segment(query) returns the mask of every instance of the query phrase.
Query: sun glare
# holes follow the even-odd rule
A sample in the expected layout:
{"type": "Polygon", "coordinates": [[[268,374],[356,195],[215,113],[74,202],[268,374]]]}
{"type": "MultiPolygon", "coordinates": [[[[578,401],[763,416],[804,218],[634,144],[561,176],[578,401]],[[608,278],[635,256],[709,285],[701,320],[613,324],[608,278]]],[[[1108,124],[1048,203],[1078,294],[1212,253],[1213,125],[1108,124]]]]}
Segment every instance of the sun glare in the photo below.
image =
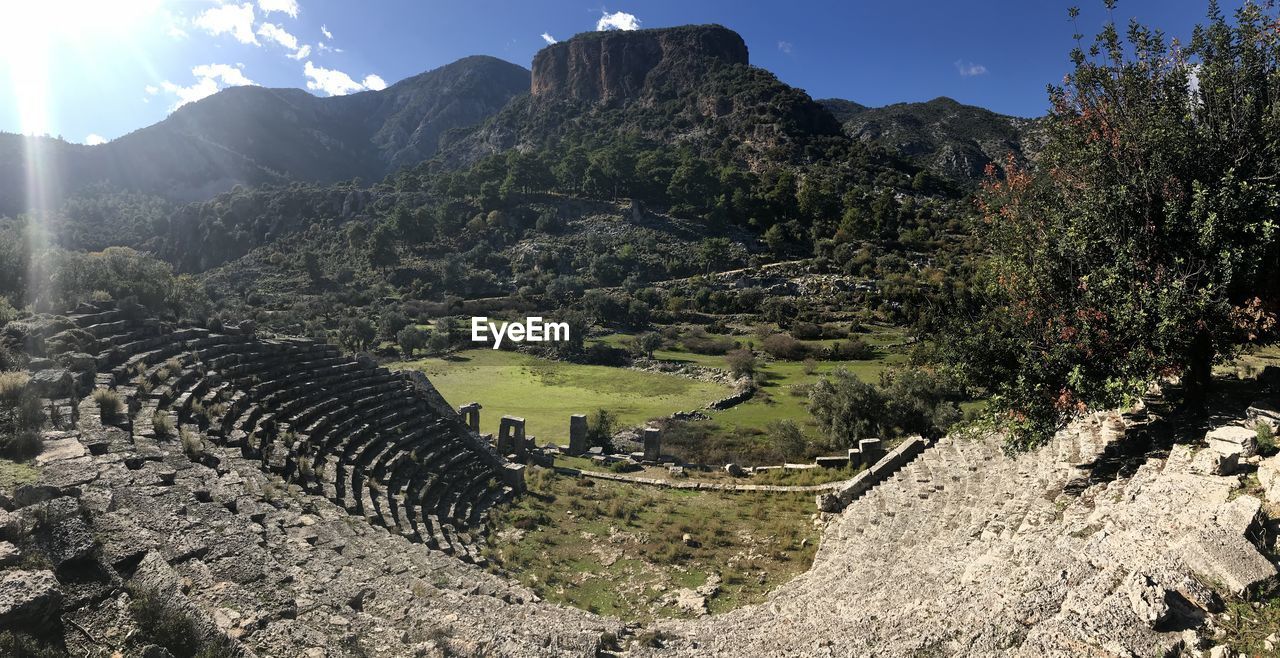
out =
{"type": "Polygon", "coordinates": [[[7,91],[17,108],[22,133],[39,135],[48,133],[51,125],[50,88],[53,83],[50,76],[56,58],[75,58],[85,61],[103,54],[130,48],[140,26],[160,9],[163,0],[36,0],[0,3],[0,56],[10,87],[7,91]]]}

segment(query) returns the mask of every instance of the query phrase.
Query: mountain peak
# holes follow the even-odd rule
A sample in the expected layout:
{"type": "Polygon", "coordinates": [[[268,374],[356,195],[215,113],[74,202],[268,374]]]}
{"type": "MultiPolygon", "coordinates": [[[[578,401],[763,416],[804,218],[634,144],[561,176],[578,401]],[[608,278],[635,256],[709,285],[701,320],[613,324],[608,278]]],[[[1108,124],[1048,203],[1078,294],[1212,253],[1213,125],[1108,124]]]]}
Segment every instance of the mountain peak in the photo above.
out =
{"type": "Polygon", "coordinates": [[[691,25],[686,26],[628,31],[611,31],[583,33],[565,41],[545,47],[536,54],[533,61],[531,94],[536,98],[548,97],[603,102],[636,98],[651,90],[657,80],[680,87],[692,84],[702,75],[713,68],[724,65],[749,64],[747,46],[739,34],[720,25],[691,25]]]}

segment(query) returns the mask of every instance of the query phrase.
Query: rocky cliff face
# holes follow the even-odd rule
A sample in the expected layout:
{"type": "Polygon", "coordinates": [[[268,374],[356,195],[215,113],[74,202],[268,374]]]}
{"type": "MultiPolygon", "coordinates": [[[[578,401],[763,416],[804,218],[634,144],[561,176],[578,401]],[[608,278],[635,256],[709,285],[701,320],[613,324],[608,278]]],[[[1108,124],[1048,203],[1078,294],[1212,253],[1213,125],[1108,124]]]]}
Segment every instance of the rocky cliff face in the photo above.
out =
{"type": "Polygon", "coordinates": [[[607,102],[637,98],[671,87],[677,90],[693,85],[703,73],[721,64],[748,64],[748,51],[744,41],[737,33],[717,25],[708,25],[623,32],[599,32],[582,34],[543,49],[534,57],[531,92],[534,97],[607,102]]]}

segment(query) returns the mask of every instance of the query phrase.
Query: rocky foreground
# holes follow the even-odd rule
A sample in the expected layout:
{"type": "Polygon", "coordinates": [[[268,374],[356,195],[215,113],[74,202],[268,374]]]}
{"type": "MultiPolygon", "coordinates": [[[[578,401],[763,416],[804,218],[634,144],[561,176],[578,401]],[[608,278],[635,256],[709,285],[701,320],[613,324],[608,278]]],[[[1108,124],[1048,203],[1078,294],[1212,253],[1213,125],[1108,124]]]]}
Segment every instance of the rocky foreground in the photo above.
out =
{"type": "Polygon", "coordinates": [[[158,646],[186,636],[207,655],[337,656],[472,655],[539,656],[648,655],[819,656],[882,655],[1150,656],[1207,654],[1218,638],[1216,618],[1231,597],[1255,594],[1275,581],[1268,496],[1280,497],[1280,458],[1260,459],[1245,424],[1277,418],[1265,405],[1255,406],[1253,419],[1220,420],[1206,442],[1150,452],[1153,420],[1142,413],[1093,415],[1075,424],[1040,451],[1010,459],[991,440],[951,437],[937,442],[901,470],[831,516],[813,569],[777,590],[766,603],[707,618],[630,629],[615,620],[543,602],[521,585],[355,515],[328,499],[286,482],[241,451],[209,442],[197,459],[178,441],[103,424],[88,396],[48,434],[36,481],[12,487],[0,496],[0,626],[60,637],[73,656],[170,655],[158,646]]]}

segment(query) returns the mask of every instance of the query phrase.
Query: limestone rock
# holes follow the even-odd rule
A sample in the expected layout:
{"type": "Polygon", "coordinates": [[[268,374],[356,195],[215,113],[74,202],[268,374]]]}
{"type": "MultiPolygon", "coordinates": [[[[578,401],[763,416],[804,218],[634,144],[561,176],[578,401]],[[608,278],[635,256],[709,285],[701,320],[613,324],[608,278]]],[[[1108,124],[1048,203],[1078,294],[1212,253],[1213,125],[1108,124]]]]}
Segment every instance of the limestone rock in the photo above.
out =
{"type": "Polygon", "coordinates": [[[1215,448],[1211,447],[1197,452],[1191,463],[1189,468],[1192,472],[1204,475],[1228,475],[1234,472],[1238,467],[1239,454],[1234,452],[1225,454],[1215,448]]]}
{"type": "Polygon", "coordinates": [[[36,396],[46,398],[61,398],[68,397],[73,394],[74,378],[70,371],[58,368],[51,368],[33,373],[28,385],[33,391],[36,396]]]}
{"type": "Polygon", "coordinates": [[[646,92],[652,80],[659,78],[666,84],[678,87],[691,87],[715,65],[748,63],[748,53],[744,40],[733,31],[717,26],[688,26],[655,30],[599,32],[574,38],[543,48],[533,58],[531,92],[533,97],[607,102],[638,97],[646,92]]]}
{"type": "Polygon", "coordinates": [[[7,541],[0,541],[0,567],[7,567],[17,563],[21,556],[20,550],[11,543],[7,541]]]}
{"type": "Polygon", "coordinates": [[[1258,466],[1257,476],[1265,492],[1265,496],[1269,502],[1280,502],[1280,454],[1263,460],[1258,466]]]}
{"type": "Polygon", "coordinates": [[[1215,519],[1219,526],[1226,530],[1243,535],[1256,519],[1261,509],[1262,501],[1253,496],[1242,495],[1219,507],[1216,514],[1215,519]]]}
{"type": "Polygon", "coordinates": [[[1205,440],[1211,448],[1215,449],[1224,454],[1237,454],[1240,458],[1249,457],[1257,454],[1257,434],[1255,430],[1249,429],[1236,425],[1227,425],[1210,430],[1205,436],[1205,440]]]}
{"type": "Polygon", "coordinates": [[[1133,611],[1139,618],[1153,628],[1165,620],[1170,611],[1165,595],[1164,589],[1157,586],[1146,574],[1138,572],[1132,572],[1123,585],[1133,611]]]}
{"type": "Polygon", "coordinates": [[[57,581],[52,572],[47,570],[40,571],[12,570],[0,574],[0,629],[19,629],[27,631],[34,629],[43,629],[57,619],[62,597],[57,581]]]}
{"type": "Polygon", "coordinates": [[[1273,434],[1280,433],[1280,406],[1270,400],[1261,400],[1252,404],[1246,411],[1246,417],[1250,426],[1255,426],[1259,423],[1263,423],[1270,427],[1273,434]]]}
{"type": "Polygon", "coordinates": [[[1235,595],[1241,595],[1276,577],[1276,568],[1246,538],[1224,529],[1209,529],[1182,540],[1176,549],[1187,564],[1202,575],[1224,586],[1235,595]]]}

